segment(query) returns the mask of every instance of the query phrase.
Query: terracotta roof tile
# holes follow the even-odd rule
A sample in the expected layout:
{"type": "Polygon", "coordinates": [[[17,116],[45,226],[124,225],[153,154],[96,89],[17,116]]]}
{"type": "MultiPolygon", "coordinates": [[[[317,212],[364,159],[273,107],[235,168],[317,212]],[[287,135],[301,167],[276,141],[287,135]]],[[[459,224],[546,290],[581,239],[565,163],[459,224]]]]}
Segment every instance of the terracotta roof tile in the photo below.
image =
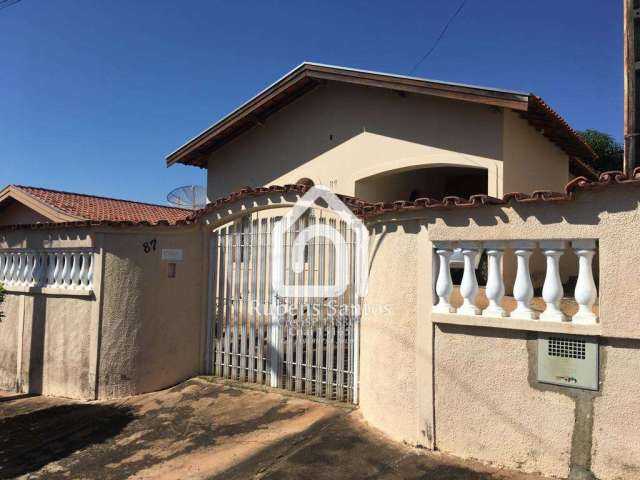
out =
{"type": "MultiPolygon", "coordinates": [[[[585,177],[577,177],[566,185],[564,192],[536,191],[531,194],[519,192],[508,193],[501,199],[482,194],[474,195],[467,199],[460,197],[450,196],[440,200],[429,198],[420,198],[413,201],[397,201],[390,203],[379,202],[375,203],[344,195],[337,196],[359,217],[369,218],[392,212],[426,209],[442,209],[475,208],[491,205],[501,205],[515,203],[539,203],[545,205],[557,202],[572,201],[575,193],[582,190],[601,190],[613,185],[624,184],[640,185],[640,166],[629,176],[617,171],[602,173],[597,181],[592,181],[585,177]]],[[[275,192],[287,193],[292,192],[304,194],[310,187],[302,185],[275,186],[253,188],[247,187],[216,200],[203,209],[194,212],[168,207],[131,202],[60,192],[46,191],[42,189],[30,189],[61,195],[58,199],[76,197],[87,197],[98,203],[102,202],[118,202],[120,210],[110,218],[94,218],[76,222],[9,226],[0,229],[49,228],[107,225],[127,226],[144,225],[184,225],[197,223],[201,217],[230,203],[250,197],[256,197],[275,192]],[[172,211],[172,216],[166,215],[167,211],[172,211]]],[[[94,215],[100,209],[93,208],[94,215]]],[[[76,199],[80,204],[85,200],[76,199]]],[[[74,212],[84,211],[77,208],[74,212]]],[[[110,215],[100,214],[105,217],[110,215]]],[[[30,187],[18,187],[24,189],[30,187]]]]}
{"type": "Polygon", "coordinates": [[[16,188],[54,209],[70,216],[77,217],[79,221],[102,222],[125,222],[155,224],[163,223],[172,225],[187,219],[193,212],[189,210],[165,206],[75,193],[25,186],[15,185],[16,188]]]}

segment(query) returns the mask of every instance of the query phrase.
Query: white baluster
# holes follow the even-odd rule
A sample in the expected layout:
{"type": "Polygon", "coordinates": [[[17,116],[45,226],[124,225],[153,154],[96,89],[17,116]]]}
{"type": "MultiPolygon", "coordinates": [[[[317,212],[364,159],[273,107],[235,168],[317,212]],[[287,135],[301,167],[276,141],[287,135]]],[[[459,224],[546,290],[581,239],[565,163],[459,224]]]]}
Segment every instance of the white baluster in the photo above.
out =
{"type": "Polygon", "coordinates": [[[505,290],[502,274],[501,261],[505,246],[505,242],[485,242],[488,265],[488,276],[486,288],[486,295],[489,301],[489,305],[482,313],[483,316],[496,317],[506,317],[508,314],[501,305],[505,290]]]}
{"type": "Polygon", "coordinates": [[[432,277],[432,304],[435,305],[438,303],[438,298],[436,290],[436,286],[439,272],[439,258],[434,249],[432,252],[432,273],[431,271],[432,277]]]}
{"type": "Polygon", "coordinates": [[[23,253],[24,258],[24,262],[21,273],[20,278],[20,283],[27,286],[30,282],[29,276],[32,266],[32,258],[33,258],[31,253],[27,251],[23,253]]]}
{"type": "Polygon", "coordinates": [[[579,272],[574,295],[579,308],[578,312],[571,318],[574,323],[593,324],[597,323],[598,318],[593,312],[593,306],[597,298],[597,291],[593,275],[592,266],[596,245],[595,240],[576,240],[571,243],[579,260],[579,272]]]}
{"type": "Polygon", "coordinates": [[[11,267],[12,261],[12,255],[9,251],[4,254],[5,256],[5,265],[4,265],[2,274],[3,276],[3,282],[6,283],[9,281],[9,275],[11,267]]]}
{"type": "Polygon", "coordinates": [[[92,289],[93,287],[94,265],[95,259],[94,254],[90,253],[92,254],[87,254],[87,257],[89,262],[87,274],[87,289],[92,289]]]}
{"type": "Polygon", "coordinates": [[[462,249],[462,253],[464,260],[464,268],[463,277],[460,286],[460,292],[463,299],[463,304],[456,312],[460,314],[473,315],[478,315],[482,312],[476,305],[476,299],[478,291],[478,285],[475,270],[475,262],[480,250],[479,244],[475,242],[465,242],[460,245],[462,249]]]}
{"type": "Polygon", "coordinates": [[[47,253],[47,274],[46,285],[51,286],[55,284],[57,273],[56,266],[57,268],[57,261],[56,254],[52,253],[47,253]]]}
{"type": "Polygon", "coordinates": [[[14,259],[14,266],[12,278],[12,282],[16,285],[20,284],[20,279],[23,263],[23,256],[21,252],[16,252],[14,259]]]}
{"type": "Polygon", "coordinates": [[[37,252],[31,252],[30,256],[30,260],[28,266],[27,281],[28,285],[33,286],[36,282],[36,271],[38,267],[38,256],[37,252]]]}
{"type": "Polygon", "coordinates": [[[560,304],[564,294],[560,274],[559,261],[564,252],[566,243],[563,241],[544,241],[539,244],[546,258],[546,274],[542,292],[546,307],[545,311],[540,316],[540,320],[551,321],[568,321],[569,319],[564,315],[560,309],[560,304]]]}
{"type": "Polygon", "coordinates": [[[80,284],[80,272],[82,259],[81,256],[82,254],[78,252],[74,252],[71,254],[73,259],[72,264],[72,268],[70,276],[71,280],[71,284],[73,288],[78,288],[80,284]]]}
{"type": "Polygon", "coordinates": [[[64,271],[64,257],[62,253],[55,253],[55,265],[54,278],[52,284],[52,286],[56,287],[61,285],[64,271]]]}
{"type": "Polygon", "coordinates": [[[449,262],[452,254],[452,249],[450,244],[436,244],[436,252],[439,258],[439,268],[438,277],[436,285],[436,292],[439,298],[438,304],[433,307],[433,312],[448,313],[455,313],[455,309],[450,303],[450,299],[453,288],[449,262]]]}
{"type": "Polygon", "coordinates": [[[40,269],[38,275],[38,286],[44,287],[47,283],[47,278],[49,274],[49,255],[45,252],[40,252],[40,269]]]}
{"type": "Polygon", "coordinates": [[[5,262],[2,273],[2,278],[3,283],[7,284],[10,280],[10,278],[9,278],[12,262],[12,253],[10,252],[5,252],[5,262]]]}
{"type": "Polygon", "coordinates": [[[64,288],[69,288],[71,285],[72,258],[71,252],[66,252],[62,255],[64,255],[64,262],[63,273],[61,274],[62,286],[64,288]]]}
{"type": "Polygon", "coordinates": [[[39,286],[41,277],[40,272],[42,267],[41,262],[41,253],[36,251],[34,254],[34,262],[32,272],[32,285],[39,286]]]}
{"type": "Polygon", "coordinates": [[[7,253],[5,252],[0,252],[0,283],[4,282],[5,276],[5,272],[7,260],[7,253]]]}
{"type": "Polygon", "coordinates": [[[24,257],[24,253],[20,252],[17,252],[17,261],[13,276],[13,282],[17,285],[21,284],[22,280],[22,274],[24,267],[25,258],[24,257]]]}
{"type": "Polygon", "coordinates": [[[5,281],[7,285],[11,285],[13,282],[13,277],[16,265],[16,254],[13,252],[11,252],[7,255],[9,256],[8,261],[8,266],[5,281]]]}
{"type": "Polygon", "coordinates": [[[531,301],[534,295],[534,290],[531,278],[529,266],[530,257],[535,246],[535,242],[527,241],[519,241],[512,244],[517,261],[517,271],[513,291],[513,295],[517,303],[516,309],[511,312],[511,317],[521,319],[537,319],[538,315],[531,307],[531,301]]]}

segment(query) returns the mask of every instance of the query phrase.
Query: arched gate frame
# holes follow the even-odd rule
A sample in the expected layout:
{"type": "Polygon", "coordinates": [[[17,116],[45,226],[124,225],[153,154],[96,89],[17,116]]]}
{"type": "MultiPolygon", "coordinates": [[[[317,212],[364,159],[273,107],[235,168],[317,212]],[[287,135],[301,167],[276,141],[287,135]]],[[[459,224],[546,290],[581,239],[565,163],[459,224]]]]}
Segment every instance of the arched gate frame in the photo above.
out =
{"type": "Polygon", "coordinates": [[[212,234],[210,248],[210,280],[208,368],[213,375],[238,381],[268,385],[327,399],[358,403],[358,378],[360,301],[355,294],[356,256],[355,233],[347,223],[332,211],[319,208],[310,209],[280,239],[282,246],[278,260],[273,256],[274,226],[288,210],[281,208],[251,212],[215,229],[212,234]],[[305,245],[304,268],[292,269],[293,241],[301,231],[317,223],[330,226],[344,239],[347,248],[337,249],[331,238],[314,237],[305,245]],[[276,295],[271,281],[275,261],[283,261],[284,283],[293,287],[296,292],[302,292],[302,285],[310,295],[285,298],[276,295]],[[348,287],[338,298],[319,297],[314,286],[334,284],[337,271],[346,271],[348,287]]]}

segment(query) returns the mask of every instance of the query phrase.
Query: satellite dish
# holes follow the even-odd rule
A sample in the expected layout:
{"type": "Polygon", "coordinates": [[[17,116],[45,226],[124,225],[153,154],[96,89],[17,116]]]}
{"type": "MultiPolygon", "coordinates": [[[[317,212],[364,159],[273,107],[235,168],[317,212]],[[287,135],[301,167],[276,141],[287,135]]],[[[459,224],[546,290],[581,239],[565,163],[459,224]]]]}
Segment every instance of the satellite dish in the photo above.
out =
{"type": "Polygon", "coordinates": [[[167,195],[167,201],[173,206],[185,209],[196,210],[203,208],[207,205],[207,193],[205,187],[194,185],[189,185],[176,188],[167,195]]]}

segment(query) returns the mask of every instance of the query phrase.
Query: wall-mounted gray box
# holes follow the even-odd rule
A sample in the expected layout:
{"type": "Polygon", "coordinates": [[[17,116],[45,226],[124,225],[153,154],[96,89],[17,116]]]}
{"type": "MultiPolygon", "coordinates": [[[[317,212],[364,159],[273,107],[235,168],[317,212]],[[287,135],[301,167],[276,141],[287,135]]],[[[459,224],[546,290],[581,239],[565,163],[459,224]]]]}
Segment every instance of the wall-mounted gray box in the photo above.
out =
{"type": "Polygon", "coordinates": [[[558,334],[540,333],[538,340],[538,382],[591,390],[599,390],[598,355],[598,344],[597,339],[592,337],[576,336],[558,334]]]}

